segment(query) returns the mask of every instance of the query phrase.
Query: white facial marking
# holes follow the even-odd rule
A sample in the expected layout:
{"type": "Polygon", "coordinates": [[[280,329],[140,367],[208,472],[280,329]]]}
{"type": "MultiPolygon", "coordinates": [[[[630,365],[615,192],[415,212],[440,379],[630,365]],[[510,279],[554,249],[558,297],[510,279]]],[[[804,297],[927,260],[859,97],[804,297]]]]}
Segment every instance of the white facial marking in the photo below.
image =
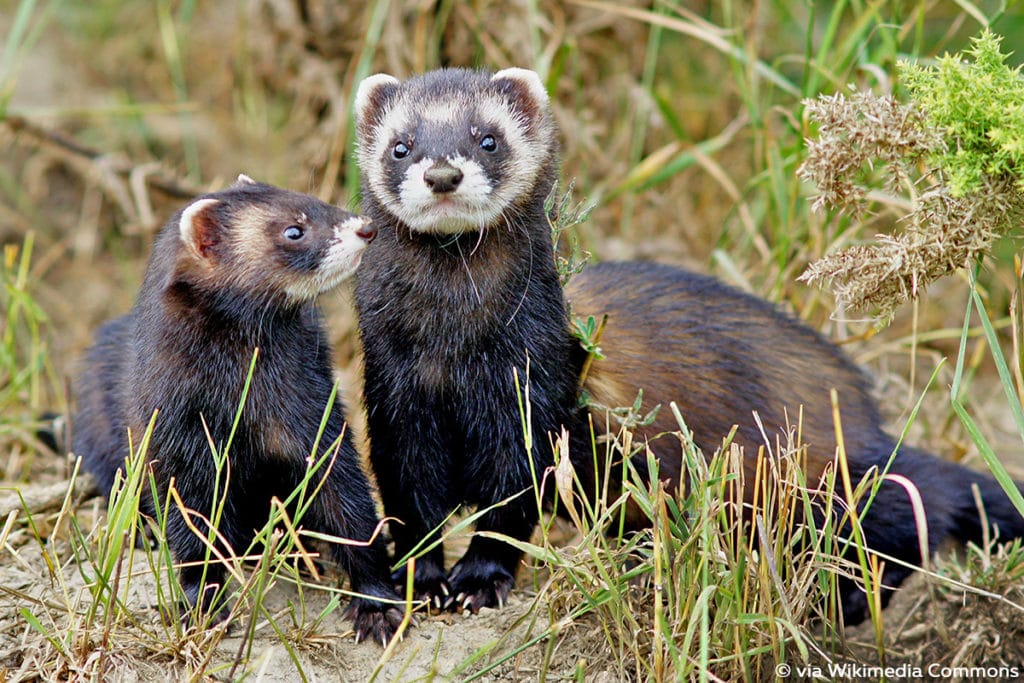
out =
{"type": "Polygon", "coordinates": [[[388,187],[381,160],[389,153],[394,143],[393,138],[408,127],[407,112],[402,106],[395,106],[388,110],[375,129],[375,133],[367,140],[360,140],[357,149],[359,167],[366,178],[374,195],[381,197],[393,196],[393,192],[388,187]]]}
{"type": "Polygon", "coordinates": [[[193,223],[197,215],[205,209],[218,203],[218,199],[207,198],[195,201],[183,210],[179,223],[179,233],[182,240],[191,250],[199,256],[202,256],[198,250],[195,240],[195,236],[193,223]]]}
{"type": "Polygon", "coordinates": [[[249,176],[245,174],[239,174],[236,183],[241,185],[248,184],[256,184],[256,181],[249,176]]]}
{"type": "Polygon", "coordinates": [[[361,260],[363,252],[369,243],[367,239],[357,234],[359,230],[370,224],[370,219],[360,216],[353,216],[333,227],[333,239],[316,270],[310,275],[286,287],[286,293],[294,299],[303,301],[312,299],[322,293],[334,288],[354,274],[361,260]]]}
{"type": "Polygon", "coordinates": [[[527,153],[537,149],[538,143],[527,136],[528,124],[520,113],[509,110],[502,100],[488,97],[480,106],[480,111],[484,113],[491,124],[503,132],[508,162],[506,166],[505,180],[497,190],[494,201],[501,204],[501,211],[529,190],[540,169],[542,159],[536,154],[527,153]]]}
{"type": "Polygon", "coordinates": [[[458,121],[462,112],[461,108],[456,102],[450,101],[436,101],[428,103],[418,114],[425,120],[440,124],[452,124],[458,121]]]}
{"type": "Polygon", "coordinates": [[[431,233],[454,234],[486,228],[499,216],[504,207],[494,201],[492,185],[482,167],[475,162],[460,156],[447,159],[448,163],[461,171],[464,176],[455,191],[448,193],[434,193],[424,180],[424,173],[437,161],[433,159],[424,159],[410,166],[407,170],[394,203],[388,206],[401,221],[415,231],[431,233]]]}

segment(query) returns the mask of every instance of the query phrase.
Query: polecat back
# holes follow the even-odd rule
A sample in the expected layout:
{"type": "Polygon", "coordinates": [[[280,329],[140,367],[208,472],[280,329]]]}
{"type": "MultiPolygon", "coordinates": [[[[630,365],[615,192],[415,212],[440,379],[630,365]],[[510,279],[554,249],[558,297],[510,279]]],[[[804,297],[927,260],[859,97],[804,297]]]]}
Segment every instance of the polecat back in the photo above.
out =
{"type": "MultiPolygon", "coordinates": [[[[855,483],[872,470],[904,475],[916,485],[923,501],[932,551],[950,534],[962,541],[982,542],[983,529],[970,485],[978,484],[990,524],[999,527],[1002,539],[1024,536],[1024,521],[994,479],[903,444],[887,470],[897,443],[885,431],[866,376],[833,343],[769,303],[725,285],[715,279],[670,266],[638,262],[610,262],[590,266],[569,281],[565,291],[575,316],[608,316],[599,342],[604,358],[592,363],[583,387],[597,405],[613,408],[632,405],[642,388],[644,411],[660,406],[653,424],[637,427],[634,436],[657,456],[661,475],[674,491],[681,486],[682,446],[672,434],[680,429],[668,404],[675,402],[696,444],[710,456],[735,426],[734,443],[743,447],[747,482],[753,482],[759,446],[786,443],[785,432],[800,427],[800,443],[806,447],[805,475],[808,486],[816,487],[826,467],[834,466],[837,444],[830,390],[837,393],[848,465],[855,483]]],[[[861,522],[868,548],[913,564],[921,563],[914,513],[909,495],[900,484],[885,479],[861,522]]],[[[861,622],[868,614],[865,596],[848,578],[839,579],[845,620],[849,624],[861,622]]],[[[889,562],[884,573],[883,605],[911,569],[889,562]]],[[[576,460],[586,479],[592,467],[587,459],[576,460]]],[[[595,424],[604,426],[608,417],[595,407],[595,424]]],[[[646,453],[638,455],[635,465],[645,471],[646,453]]]]}
{"type": "MultiPolygon", "coordinates": [[[[249,394],[229,451],[230,476],[219,530],[229,552],[242,553],[267,521],[272,496],[284,501],[307,475],[308,457],[337,449],[332,466],[315,476],[326,481],[301,522],[306,527],[340,537],[369,541],[378,523],[369,487],[346,428],[341,401],[332,400],[331,352],[314,299],[353,274],[374,231],[368,220],[305,195],[255,182],[243,175],[234,187],[197,198],[169,221],[157,238],[136,304],[130,313],[101,327],[86,357],[76,389],[78,410],[74,423],[73,448],[106,493],[128,454],[129,432],[137,444],[155,412],[157,416],[147,456],[163,501],[172,480],[187,508],[210,519],[217,478],[206,432],[220,450],[229,439],[255,349],[259,350],[249,394]]],[[[333,555],[349,574],[354,590],[370,597],[353,600],[357,636],[386,641],[393,634],[401,615],[388,601],[397,597],[389,580],[384,549],[378,541],[368,546],[331,545],[333,555]]],[[[176,512],[167,519],[167,540],[181,568],[179,576],[187,601],[222,618],[227,610],[212,604],[216,586],[226,580],[223,566],[213,563],[204,570],[205,545],[176,512]]]]}

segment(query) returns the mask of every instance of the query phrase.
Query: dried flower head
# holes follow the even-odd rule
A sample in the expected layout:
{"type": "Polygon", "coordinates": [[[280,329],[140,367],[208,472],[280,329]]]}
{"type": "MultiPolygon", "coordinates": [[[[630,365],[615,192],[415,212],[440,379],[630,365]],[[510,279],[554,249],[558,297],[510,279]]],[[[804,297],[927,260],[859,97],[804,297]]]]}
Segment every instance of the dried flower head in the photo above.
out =
{"type": "Polygon", "coordinates": [[[901,104],[890,96],[878,96],[865,92],[856,92],[849,98],[840,93],[804,102],[807,114],[818,124],[818,138],[807,142],[807,156],[797,173],[800,177],[815,183],[820,193],[815,199],[813,209],[819,210],[826,206],[837,207],[859,211],[871,181],[870,172],[888,170],[887,187],[895,191],[906,179],[913,165],[926,155],[942,147],[943,143],[937,132],[924,125],[924,114],[911,106],[901,104]]]}
{"type": "Polygon", "coordinates": [[[997,238],[1012,231],[1024,218],[1024,79],[1018,69],[1010,69],[999,51],[999,39],[987,31],[974,41],[968,53],[974,61],[966,64],[957,57],[944,57],[933,67],[901,66],[912,100],[904,105],[891,97],[862,93],[826,96],[805,103],[810,118],[819,125],[818,139],[808,141],[807,159],[798,171],[800,176],[815,183],[820,191],[813,208],[831,207],[857,214],[863,210],[869,189],[882,180],[890,191],[902,190],[911,196],[913,209],[903,218],[904,233],[878,237],[874,244],[857,246],[832,254],[812,264],[800,278],[806,282],[830,282],[839,304],[849,309],[872,311],[887,320],[897,307],[933,281],[985,255],[997,238]],[[921,194],[911,191],[928,182],[921,194]]]}

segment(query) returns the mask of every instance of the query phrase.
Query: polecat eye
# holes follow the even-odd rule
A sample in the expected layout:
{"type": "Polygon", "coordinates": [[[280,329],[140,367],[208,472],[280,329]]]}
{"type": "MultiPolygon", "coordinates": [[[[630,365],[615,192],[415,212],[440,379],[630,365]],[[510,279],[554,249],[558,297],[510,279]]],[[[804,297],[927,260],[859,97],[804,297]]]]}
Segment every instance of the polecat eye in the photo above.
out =
{"type": "Polygon", "coordinates": [[[398,159],[402,159],[409,155],[410,149],[404,142],[398,141],[393,148],[392,153],[393,158],[398,159]]]}
{"type": "Polygon", "coordinates": [[[305,232],[302,227],[295,225],[289,225],[283,232],[284,237],[293,241],[301,239],[304,236],[305,232]]]}
{"type": "Polygon", "coordinates": [[[496,151],[497,147],[497,143],[495,139],[492,135],[486,135],[481,139],[480,144],[481,149],[487,152],[492,152],[496,151]]]}

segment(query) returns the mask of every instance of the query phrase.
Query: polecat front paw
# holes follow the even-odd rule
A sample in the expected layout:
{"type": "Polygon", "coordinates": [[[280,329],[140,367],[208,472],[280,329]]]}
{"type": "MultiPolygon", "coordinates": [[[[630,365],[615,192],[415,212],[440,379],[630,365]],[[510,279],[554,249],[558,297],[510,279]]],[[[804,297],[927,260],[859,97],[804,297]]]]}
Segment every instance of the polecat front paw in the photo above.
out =
{"type": "MultiPolygon", "coordinates": [[[[414,601],[419,602],[424,602],[430,611],[440,611],[448,608],[453,599],[451,590],[443,566],[425,557],[416,561],[413,582],[414,601]]],[[[392,574],[392,580],[400,594],[405,594],[408,569],[404,566],[392,574]]]]}
{"type": "Polygon", "coordinates": [[[403,610],[397,605],[360,597],[355,597],[345,613],[353,618],[356,643],[368,640],[378,643],[383,647],[387,646],[397,632],[403,618],[403,610]]]}
{"type": "Polygon", "coordinates": [[[447,608],[455,612],[468,610],[475,614],[483,607],[503,607],[511,590],[515,583],[515,577],[500,564],[486,560],[462,559],[453,567],[448,576],[452,598],[447,608]]]}

